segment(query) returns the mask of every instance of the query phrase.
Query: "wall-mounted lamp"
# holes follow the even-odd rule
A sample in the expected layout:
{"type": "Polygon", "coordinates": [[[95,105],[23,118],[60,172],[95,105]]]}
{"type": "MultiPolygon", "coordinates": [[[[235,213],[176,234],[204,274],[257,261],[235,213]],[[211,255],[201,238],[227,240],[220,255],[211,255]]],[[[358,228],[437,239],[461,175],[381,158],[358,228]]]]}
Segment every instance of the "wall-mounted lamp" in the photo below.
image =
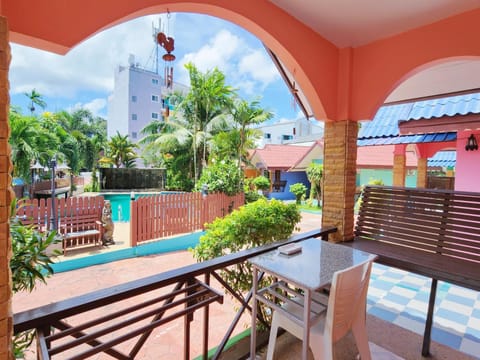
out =
{"type": "Polygon", "coordinates": [[[470,151],[478,150],[478,144],[476,139],[474,135],[475,134],[471,134],[467,140],[466,147],[465,145],[465,150],[467,151],[472,150],[470,151]]]}

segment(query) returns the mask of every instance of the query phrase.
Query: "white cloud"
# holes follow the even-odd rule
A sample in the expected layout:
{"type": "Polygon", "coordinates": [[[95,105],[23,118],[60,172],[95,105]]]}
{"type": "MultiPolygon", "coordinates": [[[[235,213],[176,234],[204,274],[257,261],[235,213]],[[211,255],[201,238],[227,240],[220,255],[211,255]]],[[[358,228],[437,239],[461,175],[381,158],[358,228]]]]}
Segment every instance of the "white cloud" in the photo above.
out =
{"type": "Polygon", "coordinates": [[[257,94],[271,83],[280,79],[278,72],[271,60],[263,49],[254,49],[247,44],[244,40],[227,30],[222,29],[203,46],[196,51],[188,53],[180,60],[179,73],[176,81],[186,84],[189,84],[188,74],[184,67],[185,63],[192,62],[200,71],[205,72],[216,67],[226,75],[227,79],[227,83],[239,88],[246,94],[251,95],[257,94]]]}
{"type": "Polygon", "coordinates": [[[305,118],[305,116],[301,110],[299,110],[296,114],[296,116],[292,118],[287,118],[283,117],[279,119],[278,120],[279,123],[290,122],[295,121],[302,118],[305,118]]]}
{"type": "Polygon", "coordinates": [[[272,61],[267,55],[265,51],[261,49],[257,49],[244,56],[240,61],[239,66],[240,73],[244,75],[250,76],[256,81],[260,82],[263,87],[267,86],[274,81],[280,78],[278,71],[274,65],[272,61]]]}
{"type": "MultiPolygon", "coordinates": [[[[64,56],[59,55],[19,45],[12,44],[12,60],[10,70],[10,94],[20,106],[26,99],[22,94],[35,89],[45,97],[50,111],[68,108],[79,102],[88,104],[94,113],[106,113],[102,97],[107,98],[113,89],[115,68],[119,65],[127,65],[129,54],[134,54],[139,65],[154,70],[154,42],[152,36],[152,24],[158,25],[158,15],[152,15],[133,20],[103,31],[79,44],[64,56]]],[[[262,105],[267,108],[279,108],[284,115],[292,112],[279,89],[284,87],[273,64],[258,40],[247,34],[236,26],[217,18],[196,14],[172,14],[171,25],[176,25],[174,29],[176,55],[174,81],[185,84],[189,83],[188,74],[182,65],[191,60],[202,72],[218,67],[226,76],[226,83],[239,90],[240,96],[253,98],[262,97],[262,105]]],[[[164,54],[160,48],[160,55],[164,54]]]]}
{"type": "Polygon", "coordinates": [[[221,30],[205,45],[196,51],[185,54],[179,63],[179,72],[180,72],[178,81],[185,84],[189,84],[188,72],[184,69],[184,64],[191,62],[201,71],[204,72],[211,70],[216,67],[226,74],[230,73],[234,68],[235,56],[239,54],[241,48],[247,45],[237,36],[226,30],[221,30]]]}
{"type": "Polygon", "coordinates": [[[258,85],[255,81],[246,79],[244,79],[235,83],[235,87],[238,88],[242,89],[246,94],[251,95],[258,95],[257,86],[258,85]]]}
{"type": "Polygon", "coordinates": [[[29,91],[34,88],[45,96],[56,97],[73,98],[81,91],[111,91],[113,87],[113,77],[114,69],[117,65],[127,63],[129,53],[135,53],[143,66],[147,62],[154,46],[153,40],[149,39],[151,27],[155,17],[143,17],[102,32],[80,44],[63,56],[19,45],[12,44],[12,61],[10,74],[11,90],[13,94],[29,91]],[[145,39],[143,42],[138,39],[145,39]]]}
{"type": "Polygon", "coordinates": [[[75,104],[71,110],[74,111],[80,109],[85,109],[90,110],[93,115],[96,116],[100,116],[104,114],[107,104],[107,100],[104,98],[97,98],[87,103],[81,103],[79,102],[75,104]]]}

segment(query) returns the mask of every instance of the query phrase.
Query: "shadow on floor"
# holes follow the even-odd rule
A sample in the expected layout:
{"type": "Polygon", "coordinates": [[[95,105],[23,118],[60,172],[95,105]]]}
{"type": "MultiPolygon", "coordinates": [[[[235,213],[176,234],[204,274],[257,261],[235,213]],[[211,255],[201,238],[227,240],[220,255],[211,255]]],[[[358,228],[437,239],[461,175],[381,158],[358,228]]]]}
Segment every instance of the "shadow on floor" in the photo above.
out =
{"type": "MultiPolygon", "coordinates": [[[[403,359],[408,360],[426,359],[433,360],[475,360],[475,358],[438,343],[432,342],[431,347],[431,356],[426,358],[421,355],[422,342],[423,338],[419,335],[373,316],[367,314],[367,325],[373,360],[399,360],[403,359]]],[[[300,359],[301,349],[302,345],[300,341],[288,333],[284,333],[278,338],[274,359],[279,360],[295,360],[300,359]]],[[[357,358],[357,352],[353,338],[350,334],[338,342],[335,347],[336,357],[337,360],[353,360],[357,358]]],[[[222,355],[221,359],[227,360],[238,359],[249,359],[249,342],[250,338],[246,337],[222,355]]],[[[256,359],[263,360],[266,358],[266,345],[268,341],[268,336],[261,337],[265,342],[265,346],[258,350],[256,359]]],[[[314,360],[310,351],[308,360],[314,360]]]]}

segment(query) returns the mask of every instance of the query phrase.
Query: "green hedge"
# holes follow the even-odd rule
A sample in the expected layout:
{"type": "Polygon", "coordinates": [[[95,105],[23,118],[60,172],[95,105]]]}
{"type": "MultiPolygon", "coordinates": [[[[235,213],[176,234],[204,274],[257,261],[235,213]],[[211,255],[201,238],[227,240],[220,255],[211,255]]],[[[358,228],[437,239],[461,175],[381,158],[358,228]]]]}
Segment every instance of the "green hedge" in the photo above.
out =
{"type": "MultiPolygon", "coordinates": [[[[260,199],[254,202],[244,205],[227,216],[216,220],[206,226],[206,233],[200,239],[200,243],[192,250],[197,261],[202,261],[281,240],[290,237],[296,225],[301,219],[300,213],[295,204],[286,204],[275,199],[268,201],[264,199],[260,199]]],[[[240,294],[248,292],[252,285],[252,270],[250,264],[246,262],[231,267],[222,271],[221,277],[236,291],[240,294]]],[[[262,306],[259,310],[259,314],[264,320],[268,321],[269,316],[262,306]]]]}

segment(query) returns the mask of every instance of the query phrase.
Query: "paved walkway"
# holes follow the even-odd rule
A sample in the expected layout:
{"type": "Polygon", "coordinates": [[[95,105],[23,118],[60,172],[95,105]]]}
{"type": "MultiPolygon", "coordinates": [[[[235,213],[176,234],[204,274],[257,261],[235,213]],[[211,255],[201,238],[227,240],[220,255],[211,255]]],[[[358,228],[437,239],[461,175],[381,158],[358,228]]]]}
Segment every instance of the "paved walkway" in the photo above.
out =
{"type": "MultiPolygon", "coordinates": [[[[183,251],[173,253],[123,260],[72,271],[56,274],[48,280],[48,285],[40,284],[32,294],[19,293],[14,296],[13,303],[14,312],[39,306],[107,287],[141,278],[194,263],[195,261],[189,252],[183,251]]],[[[410,274],[393,269],[382,267],[375,264],[369,290],[368,304],[369,312],[379,318],[415,331],[421,331],[422,317],[426,311],[425,296],[423,292],[426,279],[418,279],[410,274]]],[[[471,355],[480,356],[480,295],[455,289],[443,293],[438,297],[440,302],[437,308],[436,317],[441,322],[436,324],[433,334],[434,340],[442,342],[454,349],[459,349],[471,355]]],[[[170,323],[156,330],[137,358],[142,359],[182,359],[183,339],[183,320],[170,323]]],[[[212,305],[210,313],[210,346],[217,345],[234,315],[234,308],[239,304],[233,302],[227,294],[224,306],[212,305]]],[[[129,226],[125,223],[116,223],[115,238],[117,244],[106,249],[83,250],[68,252],[66,258],[90,255],[94,253],[110,251],[128,246],[129,226]]],[[[407,351],[412,341],[407,335],[380,340],[381,336],[392,330],[389,324],[389,329],[372,334],[374,342],[399,343],[397,347],[390,350],[403,355],[407,359],[412,358],[407,351]]],[[[303,213],[299,231],[301,232],[320,227],[321,217],[317,214],[303,213]]],[[[433,359],[447,359],[451,358],[464,359],[469,358],[459,353],[452,354],[450,349],[440,351],[435,349],[437,355],[433,359]],[[450,351],[446,357],[440,356],[446,352],[450,351]]],[[[392,354],[379,347],[373,347],[374,359],[397,359],[392,354]]],[[[192,336],[191,354],[200,354],[201,348],[200,337],[192,336]]],[[[295,359],[296,344],[286,348],[280,359],[295,359]]],[[[245,315],[235,333],[243,331],[250,323],[250,317],[245,315]]],[[[192,323],[192,334],[200,334],[200,320],[192,323]]],[[[379,320],[373,318],[373,327],[378,327],[379,320]]],[[[105,355],[98,355],[95,359],[110,359],[105,355]]],[[[220,289],[220,285],[212,282],[213,287],[220,289]]],[[[203,313],[198,311],[196,319],[203,313]]],[[[416,342],[420,337],[416,335],[416,342]]]]}

